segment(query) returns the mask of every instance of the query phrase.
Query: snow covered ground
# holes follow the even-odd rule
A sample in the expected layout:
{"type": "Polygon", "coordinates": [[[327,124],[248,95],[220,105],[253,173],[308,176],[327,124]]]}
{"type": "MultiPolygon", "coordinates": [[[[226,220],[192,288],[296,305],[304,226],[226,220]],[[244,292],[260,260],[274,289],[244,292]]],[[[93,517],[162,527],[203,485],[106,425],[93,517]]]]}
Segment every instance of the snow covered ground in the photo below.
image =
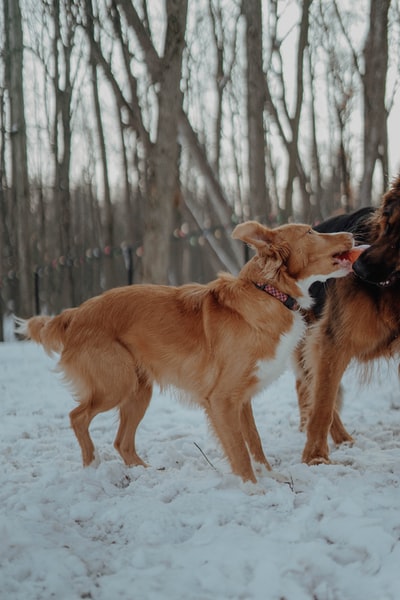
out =
{"type": "Polygon", "coordinates": [[[346,401],[342,419],[356,438],[354,447],[331,448],[336,465],[308,467],[299,462],[305,438],[299,431],[293,376],[288,372],[253,404],[267,456],[275,470],[289,475],[293,485],[283,484],[264,476],[259,481],[266,494],[251,494],[230,471],[201,411],[181,405],[171,396],[156,394],[137,434],[138,451],[153,467],[127,469],[112,445],[117,426],[115,413],[97,416],[91,430],[102,461],[97,468],[82,469],[79,447],[69,426],[68,414],[75,404],[52,370],[54,364],[39,347],[29,343],[4,343],[0,345],[1,474],[0,479],[0,599],[11,600],[83,599],[104,600],[394,600],[400,599],[400,392],[396,365],[382,365],[368,386],[360,387],[355,370],[351,369],[345,375],[346,401]]]}

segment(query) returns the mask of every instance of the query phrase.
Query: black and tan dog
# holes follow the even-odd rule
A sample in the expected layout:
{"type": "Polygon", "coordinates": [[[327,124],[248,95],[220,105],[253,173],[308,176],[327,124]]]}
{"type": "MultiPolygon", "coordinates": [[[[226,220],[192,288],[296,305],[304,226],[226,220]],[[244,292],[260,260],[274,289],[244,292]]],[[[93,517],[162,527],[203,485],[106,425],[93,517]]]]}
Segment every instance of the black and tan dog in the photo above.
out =
{"type": "Polygon", "coordinates": [[[307,440],[303,455],[303,461],[309,464],[329,463],[328,434],[330,433],[335,443],[351,442],[352,438],[343,426],[339,414],[341,391],[340,385],[343,374],[352,359],[365,363],[377,358],[390,358],[400,353],[400,175],[384,197],[378,209],[365,208],[348,215],[342,215],[328,220],[315,228],[322,232],[347,231],[353,232],[357,244],[371,244],[352,265],[354,273],[345,279],[329,281],[325,284],[315,284],[312,291],[317,299],[314,310],[309,316],[311,325],[298,352],[297,388],[302,426],[307,425],[307,440]]]}

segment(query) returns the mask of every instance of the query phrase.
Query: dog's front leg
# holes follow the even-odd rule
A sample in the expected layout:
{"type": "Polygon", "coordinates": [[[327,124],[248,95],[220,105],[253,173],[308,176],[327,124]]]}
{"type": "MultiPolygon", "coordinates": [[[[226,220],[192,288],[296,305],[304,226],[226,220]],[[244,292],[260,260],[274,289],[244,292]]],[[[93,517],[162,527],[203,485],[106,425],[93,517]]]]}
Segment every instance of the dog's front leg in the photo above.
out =
{"type": "Polygon", "coordinates": [[[296,379],[295,383],[300,417],[300,423],[299,427],[300,431],[305,431],[310,410],[311,399],[310,398],[310,392],[309,377],[305,365],[305,358],[304,353],[305,343],[303,340],[298,346],[293,355],[293,363],[296,379]]]}
{"type": "Polygon", "coordinates": [[[206,409],[207,414],[211,424],[216,434],[220,441],[231,466],[233,473],[240,476],[244,482],[250,481],[254,483],[257,482],[251,463],[250,457],[242,431],[241,425],[240,408],[239,402],[229,398],[225,399],[220,398],[210,402],[206,409]]]}
{"type": "Polygon", "coordinates": [[[241,420],[243,435],[249,450],[256,462],[265,466],[269,472],[272,470],[270,465],[264,453],[261,441],[255,422],[251,402],[249,401],[244,403],[241,415],[241,420]]]}
{"type": "Polygon", "coordinates": [[[320,328],[313,336],[309,343],[311,343],[313,365],[310,370],[311,409],[307,425],[307,441],[303,453],[302,460],[310,465],[330,462],[329,456],[328,439],[329,432],[335,416],[335,425],[338,425],[338,416],[335,412],[335,406],[341,379],[349,361],[344,351],[340,357],[330,336],[325,332],[324,328],[320,328]]]}
{"type": "Polygon", "coordinates": [[[335,406],[334,414],[331,426],[330,431],[331,436],[335,444],[341,444],[346,442],[353,443],[354,441],[353,437],[349,434],[343,424],[341,419],[337,408],[335,406]]]}

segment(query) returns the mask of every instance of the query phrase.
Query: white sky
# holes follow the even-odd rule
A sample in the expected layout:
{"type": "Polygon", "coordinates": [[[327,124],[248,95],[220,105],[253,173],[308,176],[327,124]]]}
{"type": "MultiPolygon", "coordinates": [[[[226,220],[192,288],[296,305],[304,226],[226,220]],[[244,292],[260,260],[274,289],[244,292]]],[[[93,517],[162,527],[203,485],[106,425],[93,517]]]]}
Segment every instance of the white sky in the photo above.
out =
{"type": "MultiPolygon", "coordinates": [[[[28,120],[31,139],[38,143],[41,138],[44,149],[47,143],[46,114],[51,109],[51,105],[43,111],[43,98],[44,90],[41,83],[44,74],[39,66],[32,67],[31,55],[28,51],[25,55],[27,72],[33,76],[26,78],[26,92],[27,106],[34,107],[28,110],[28,120]],[[32,129],[33,120],[40,124],[38,128],[32,129]]],[[[80,177],[82,164],[86,161],[88,150],[87,143],[92,111],[88,110],[90,106],[90,88],[85,80],[87,73],[78,70],[80,83],[74,97],[74,106],[82,105],[81,113],[74,112],[74,125],[84,135],[74,135],[74,157],[82,153],[82,160],[73,160],[73,169],[76,177],[80,177]]],[[[283,50],[285,65],[285,80],[289,94],[294,95],[294,79],[292,66],[295,65],[296,31],[293,27],[293,23],[299,20],[299,12],[297,2],[291,1],[281,3],[280,33],[285,39],[283,50]]],[[[108,108],[103,112],[103,118],[107,131],[107,138],[110,162],[110,181],[116,185],[120,178],[121,163],[118,157],[119,142],[115,132],[115,103],[109,89],[108,84],[103,84],[101,92],[102,100],[108,108]]],[[[356,3],[342,0],[338,4],[345,8],[351,7],[352,21],[346,19],[351,39],[357,49],[361,49],[368,24],[368,12],[369,0],[362,0],[356,3]],[[353,16],[357,9],[359,15],[353,16]]],[[[400,168],[400,94],[397,90],[394,106],[390,115],[388,125],[390,170],[389,177],[393,177],[400,168]]],[[[351,129],[354,133],[352,140],[351,156],[356,177],[361,177],[362,154],[362,143],[359,134],[362,125],[360,113],[353,113],[351,129]]],[[[211,119],[213,114],[212,106],[214,94],[212,90],[213,81],[206,81],[210,69],[208,64],[201,83],[204,87],[201,102],[208,106],[211,119]]],[[[193,15],[207,14],[207,1],[199,0],[195,3],[191,0],[189,7],[188,27],[197,32],[197,23],[193,23],[193,15]]],[[[30,166],[33,171],[38,169],[45,172],[49,165],[48,153],[35,152],[30,154],[30,166]]],[[[398,67],[398,53],[392,50],[392,59],[394,66],[389,72],[388,85],[388,96],[391,96],[398,67]]],[[[150,0],[149,9],[153,24],[160,23],[160,0],[150,0]]],[[[229,128],[237,128],[239,123],[228,119],[224,124],[228,145],[230,137],[229,128]]],[[[323,122],[323,106],[322,101],[317,105],[320,114],[319,135],[323,122]]],[[[303,127],[301,138],[304,144],[309,136],[308,127],[303,127]]],[[[243,149],[238,148],[245,157],[245,132],[241,132],[243,149]]],[[[162,34],[155,41],[160,52],[162,47],[162,34]]],[[[236,3],[231,0],[223,0],[223,4],[236,7],[236,3]]],[[[281,159],[281,172],[284,173],[285,153],[281,159]]],[[[268,16],[264,10],[263,19],[267,20],[268,16]]],[[[193,112],[192,119],[197,116],[193,112]]]]}

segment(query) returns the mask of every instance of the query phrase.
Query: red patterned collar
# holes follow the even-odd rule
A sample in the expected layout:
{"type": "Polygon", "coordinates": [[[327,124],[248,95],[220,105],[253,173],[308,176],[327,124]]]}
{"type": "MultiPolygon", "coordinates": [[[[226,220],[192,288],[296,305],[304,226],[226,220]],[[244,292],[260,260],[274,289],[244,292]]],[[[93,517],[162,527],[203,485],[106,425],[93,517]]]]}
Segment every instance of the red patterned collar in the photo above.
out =
{"type": "Polygon", "coordinates": [[[301,307],[294,298],[287,294],[280,291],[276,288],[270,284],[266,283],[266,284],[256,282],[255,286],[259,289],[278,299],[281,302],[288,308],[291,310],[297,310],[301,307]]]}

